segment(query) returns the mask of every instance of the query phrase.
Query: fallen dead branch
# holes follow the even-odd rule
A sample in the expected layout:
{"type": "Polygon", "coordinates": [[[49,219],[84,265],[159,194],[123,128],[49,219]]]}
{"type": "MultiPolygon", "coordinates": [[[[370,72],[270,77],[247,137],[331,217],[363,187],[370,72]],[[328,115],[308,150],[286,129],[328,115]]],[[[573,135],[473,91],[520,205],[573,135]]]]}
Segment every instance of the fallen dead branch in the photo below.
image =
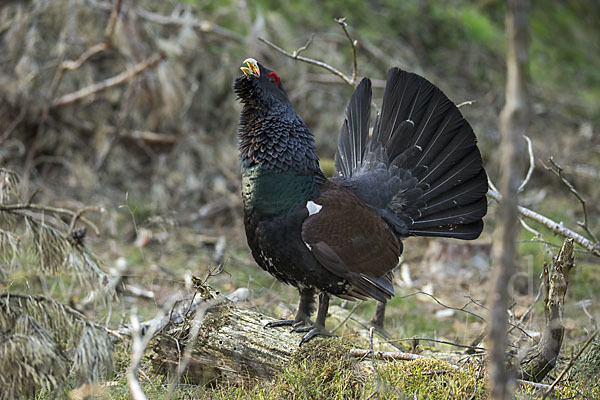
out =
{"type": "Polygon", "coordinates": [[[129,80],[138,75],[147,69],[154,66],[164,58],[161,54],[155,53],[152,56],[119,74],[103,81],[92,84],[76,91],[62,96],[52,102],[52,107],[56,108],[72,104],[88,97],[90,97],[110,88],[121,84],[129,80]]]}
{"type": "MultiPolygon", "coordinates": [[[[522,206],[518,206],[518,211],[520,215],[543,225],[557,234],[563,237],[573,239],[573,241],[587,250],[594,255],[600,257],[600,245],[590,240],[566,227],[562,223],[558,223],[551,219],[543,215],[522,206]]],[[[498,202],[501,201],[502,197],[492,183],[488,182],[490,186],[487,195],[494,200],[498,202]]]]}

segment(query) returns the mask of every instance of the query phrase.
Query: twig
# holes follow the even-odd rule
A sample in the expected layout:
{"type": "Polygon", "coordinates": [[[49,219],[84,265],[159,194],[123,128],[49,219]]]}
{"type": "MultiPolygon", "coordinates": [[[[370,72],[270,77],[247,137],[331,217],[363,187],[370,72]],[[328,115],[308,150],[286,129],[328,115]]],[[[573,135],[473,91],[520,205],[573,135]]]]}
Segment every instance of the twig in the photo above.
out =
{"type": "MultiPolygon", "coordinates": [[[[372,354],[375,358],[385,360],[402,360],[406,361],[419,360],[439,360],[435,358],[410,353],[398,352],[392,352],[374,351],[363,349],[354,348],[349,351],[351,356],[358,358],[363,358],[372,354]]],[[[553,391],[560,389],[560,387],[552,387],[549,385],[519,379],[515,379],[516,382],[521,385],[534,387],[538,389],[543,389],[553,391]]],[[[455,364],[448,363],[450,368],[461,370],[463,369],[455,364]]]]}
{"type": "Polygon", "coordinates": [[[550,389],[550,385],[535,382],[519,379],[515,379],[516,382],[521,385],[526,386],[530,386],[538,389],[545,390],[550,390],[554,391],[560,388],[556,388],[550,389]]]}
{"type": "Polygon", "coordinates": [[[94,55],[107,49],[108,47],[106,42],[101,42],[89,48],[84,52],[80,56],[77,60],[73,61],[69,60],[61,62],[61,70],[73,70],[77,69],[90,58],[94,55]]]}
{"type": "MultiPolygon", "coordinates": [[[[105,211],[101,208],[96,206],[89,206],[80,209],[75,212],[72,217],[67,234],[70,235],[73,231],[75,224],[78,220],[82,218],[82,214],[91,211],[101,213],[105,211]]],[[[99,235],[99,232],[96,227],[95,233],[99,235]]]]}
{"type": "Polygon", "coordinates": [[[380,380],[378,372],[377,363],[375,359],[374,355],[373,336],[375,328],[371,327],[369,331],[370,345],[370,353],[373,366],[376,380],[376,387],[375,392],[368,396],[367,398],[369,399],[373,397],[376,393],[377,399],[380,399],[380,395],[379,393],[381,381],[380,380]]]}
{"type": "Polygon", "coordinates": [[[378,359],[387,360],[405,360],[407,361],[421,359],[433,359],[433,358],[410,353],[400,352],[390,352],[378,351],[362,349],[355,348],[350,350],[350,355],[358,358],[362,358],[373,355],[372,356],[378,359]]]}
{"type": "Polygon", "coordinates": [[[108,23],[105,30],[105,42],[110,42],[112,36],[116,25],[117,19],[121,9],[122,0],[114,0],[114,4],[110,15],[108,23]]]}
{"type": "Polygon", "coordinates": [[[356,48],[358,41],[352,39],[347,29],[346,18],[336,18],[335,21],[340,25],[344,32],[351,46],[353,58],[353,71],[352,76],[351,83],[354,87],[356,85],[357,73],[357,50],[356,48]]]}
{"type": "Polygon", "coordinates": [[[532,310],[541,297],[542,292],[544,287],[544,284],[540,284],[537,295],[529,307],[523,314],[517,322],[517,323],[511,326],[507,333],[510,334],[514,329],[519,327],[532,310]]]}
{"type": "Polygon", "coordinates": [[[349,84],[354,86],[355,84],[352,79],[334,67],[324,62],[309,58],[298,55],[298,51],[295,51],[295,54],[290,53],[281,48],[268,40],[259,36],[258,40],[266,44],[275,50],[284,55],[292,59],[300,61],[320,67],[339,77],[345,82],[349,84]]]}
{"type": "Polygon", "coordinates": [[[467,105],[471,105],[477,102],[475,101],[477,100],[468,100],[456,105],[457,108],[460,108],[467,105]]]}
{"type": "MultiPolygon", "coordinates": [[[[562,223],[558,223],[536,212],[522,206],[518,206],[518,210],[521,215],[527,218],[535,221],[545,226],[560,236],[573,239],[575,243],[583,247],[596,256],[600,257],[600,244],[596,243],[573,231],[565,227],[562,223]]],[[[494,200],[498,202],[501,201],[502,197],[498,191],[494,187],[492,182],[488,178],[488,184],[489,186],[487,195],[494,200]]]]}
{"type": "Polygon", "coordinates": [[[477,314],[467,310],[463,308],[459,308],[447,305],[438,300],[436,297],[426,292],[420,291],[407,295],[403,296],[400,298],[404,298],[412,296],[419,294],[422,294],[427,296],[431,298],[437,303],[441,306],[445,308],[464,312],[473,316],[481,320],[481,321],[485,321],[485,319],[481,316],[477,314]]]}
{"type": "Polygon", "coordinates": [[[110,88],[121,84],[138,75],[148,68],[155,66],[163,57],[162,55],[155,53],[147,59],[141,62],[121,73],[115,76],[88,86],[71,93],[65,95],[52,102],[52,107],[60,107],[74,103],[83,99],[101,92],[110,88]]]}
{"type": "Polygon", "coordinates": [[[518,193],[522,192],[529,181],[532,175],[534,168],[535,165],[534,156],[532,145],[532,143],[529,137],[525,135],[523,135],[523,136],[527,143],[527,147],[529,156],[529,168],[525,178],[520,185],[518,189],[518,193]]]}
{"type": "Polygon", "coordinates": [[[556,247],[560,247],[560,245],[555,244],[545,241],[541,233],[530,226],[525,222],[523,218],[520,218],[520,222],[523,227],[523,228],[532,233],[539,239],[539,241],[543,243],[546,250],[553,259],[555,256],[554,252],[551,250],[550,245],[552,245],[556,247]]]}
{"type": "Polygon", "coordinates": [[[142,140],[149,143],[154,144],[162,144],[166,145],[175,144],[179,139],[176,135],[170,134],[161,133],[149,131],[131,130],[121,130],[116,127],[108,126],[110,127],[106,127],[107,131],[112,134],[113,133],[118,132],[119,136],[136,140],[142,140]]]}
{"type": "Polygon", "coordinates": [[[569,370],[574,364],[576,360],[580,357],[583,352],[592,341],[598,333],[599,331],[597,328],[590,336],[575,356],[569,362],[557,377],[546,391],[542,397],[542,400],[546,398],[552,391],[553,389],[560,381],[569,370]]]}
{"type": "Polygon", "coordinates": [[[186,370],[192,357],[192,353],[202,326],[203,321],[210,304],[205,302],[201,308],[197,310],[191,323],[191,327],[189,331],[189,337],[187,340],[186,346],[183,353],[183,357],[178,365],[177,372],[172,378],[168,398],[172,398],[173,392],[176,386],[176,383],[180,381],[181,377],[186,370]]]}
{"type": "Polygon", "coordinates": [[[577,220],[577,225],[584,229],[588,235],[596,244],[596,245],[600,245],[599,241],[595,234],[590,230],[588,223],[588,218],[585,199],[581,196],[575,188],[563,175],[563,167],[556,163],[552,157],[550,157],[549,161],[552,165],[552,167],[548,167],[544,164],[545,169],[550,171],[555,174],[568,189],[578,200],[582,207],[584,218],[583,222],[577,220]]]}
{"type": "Polygon", "coordinates": [[[354,305],[353,307],[343,320],[332,330],[331,329],[331,333],[334,333],[344,325],[354,313],[358,306],[362,304],[362,302],[357,301],[354,305]]]}
{"type": "Polygon", "coordinates": [[[146,397],[142,389],[137,376],[137,371],[146,347],[148,343],[149,335],[142,335],[139,320],[137,316],[137,309],[134,307],[131,314],[132,336],[133,341],[132,346],[131,363],[127,373],[127,382],[133,400],[146,400],[146,397]]]}
{"type": "Polygon", "coordinates": [[[380,341],[380,343],[406,342],[407,341],[426,341],[444,344],[456,347],[466,348],[470,349],[475,350],[485,351],[486,349],[482,347],[471,345],[466,345],[439,339],[426,338],[422,337],[415,337],[410,338],[392,339],[384,341],[380,341]]]}
{"type": "Polygon", "coordinates": [[[484,371],[484,367],[483,363],[480,363],[479,365],[479,369],[475,378],[475,382],[474,389],[470,397],[469,396],[469,400],[474,400],[478,389],[478,384],[482,377],[483,377],[484,371]]]}
{"type": "Polygon", "coordinates": [[[96,234],[101,233],[95,224],[80,214],[86,211],[104,212],[101,207],[90,206],[77,211],[61,208],[29,203],[31,204],[0,204],[0,211],[7,212],[16,212],[24,210],[30,210],[42,212],[50,212],[50,213],[67,215],[80,220],[93,229],[96,234]]]}
{"type": "Polygon", "coordinates": [[[292,53],[295,57],[296,56],[300,55],[300,53],[308,49],[310,45],[311,45],[314,38],[314,33],[312,33],[308,41],[303,46],[296,50],[292,53]]]}

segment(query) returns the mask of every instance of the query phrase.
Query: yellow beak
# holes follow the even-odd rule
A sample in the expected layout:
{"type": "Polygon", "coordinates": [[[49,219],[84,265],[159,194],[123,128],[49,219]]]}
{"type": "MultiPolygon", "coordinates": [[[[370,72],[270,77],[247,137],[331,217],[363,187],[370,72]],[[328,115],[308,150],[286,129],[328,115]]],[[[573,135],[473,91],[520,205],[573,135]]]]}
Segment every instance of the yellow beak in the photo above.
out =
{"type": "Polygon", "coordinates": [[[256,60],[252,58],[248,58],[242,62],[247,65],[240,68],[246,77],[247,76],[253,75],[257,77],[260,77],[260,70],[258,64],[256,60]]]}

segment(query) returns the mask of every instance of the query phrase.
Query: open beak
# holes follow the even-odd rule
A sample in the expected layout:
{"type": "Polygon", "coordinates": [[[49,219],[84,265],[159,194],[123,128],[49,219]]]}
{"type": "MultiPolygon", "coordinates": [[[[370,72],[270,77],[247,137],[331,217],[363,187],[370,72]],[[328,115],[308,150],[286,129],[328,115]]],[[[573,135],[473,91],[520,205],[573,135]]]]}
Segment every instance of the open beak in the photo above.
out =
{"type": "Polygon", "coordinates": [[[260,78],[260,70],[258,64],[256,60],[252,58],[248,58],[242,62],[247,65],[240,68],[246,77],[247,76],[253,75],[258,78],[259,76],[260,78]]]}

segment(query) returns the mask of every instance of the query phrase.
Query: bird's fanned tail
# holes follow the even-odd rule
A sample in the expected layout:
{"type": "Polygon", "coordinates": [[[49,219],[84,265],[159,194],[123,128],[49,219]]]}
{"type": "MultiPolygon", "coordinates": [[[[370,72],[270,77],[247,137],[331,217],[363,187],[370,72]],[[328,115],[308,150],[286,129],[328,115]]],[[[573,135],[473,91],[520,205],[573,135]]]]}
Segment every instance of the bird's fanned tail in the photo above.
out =
{"type": "Polygon", "coordinates": [[[365,79],[357,88],[347,108],[347,118],[340,133],[338,151],[336,155],[336,168],[345,184],[378,211],[399,236],[438,236],[471,239],[478,238],[483,226],[482,217],[487,213],[487,179],[473,130],[457,108],[441,90],[421,76],[392,67],[389,72],[380,113],[376,119],[372,134],[368,134],[368,117],[371,99],[370,83],[365,79]]]}

